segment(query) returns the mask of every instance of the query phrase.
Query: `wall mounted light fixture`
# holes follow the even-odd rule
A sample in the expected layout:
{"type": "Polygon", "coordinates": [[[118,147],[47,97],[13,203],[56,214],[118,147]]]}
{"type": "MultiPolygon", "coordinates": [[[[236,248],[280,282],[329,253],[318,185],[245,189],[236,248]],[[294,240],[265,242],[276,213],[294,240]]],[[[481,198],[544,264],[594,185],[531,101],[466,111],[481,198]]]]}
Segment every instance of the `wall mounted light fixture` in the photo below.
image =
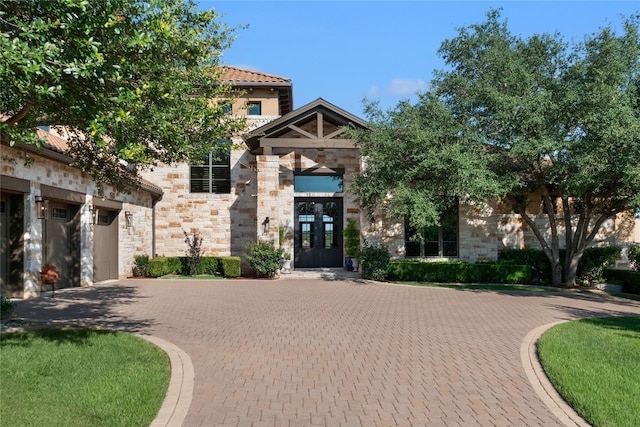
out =
{"type": "Polygon", "coordinates": [[[133,224],[133,213],[130,211],[125,211],[125,220],[127,229],[132,228],[133,224]]]}
{"type": "Polygon", "coordinates": [[[263,226],[263,234],[268,234],[269,230],[270,217],[266,217],[262,224],[263,226]]]}
{"type": "Polygon", "coordinates": [[[45,201],[41,195],[36,195],[34,199],[35,201],[37,214],[37,218],[40,219],[45,219],[46,217],[46,213],[47,205],[45,201]]]}

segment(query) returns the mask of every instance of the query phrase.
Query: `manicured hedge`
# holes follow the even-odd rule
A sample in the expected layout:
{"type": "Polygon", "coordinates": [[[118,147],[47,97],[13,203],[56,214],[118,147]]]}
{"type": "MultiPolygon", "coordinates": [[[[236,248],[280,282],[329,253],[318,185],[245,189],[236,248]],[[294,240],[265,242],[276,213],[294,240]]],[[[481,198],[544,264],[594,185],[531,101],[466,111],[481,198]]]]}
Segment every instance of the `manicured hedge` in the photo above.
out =
{"type": "Polygon", "coordinates": [[[640,295],[640,272],[629,270],[607,269],[604,272],[604,278],[609,282],[615,283],[622,284],[624,293],[636,294],[640,295]]]}
{"type": "MultiPolygon", "coordinates": [[[[241,261],[240,257],[226,256],[221,257],[201,257],[198,270],[198,274],[204,274],[209,275],[220,274],[224,277],[239,277],[241,272],[241,261]]],[[[181,274],[188,271],[187,265],[188,261],[188,257],[156,257],[149,260],[149,275],[152,277],[159,277],[171,274],[181,274]]]]}
{"type": "MultiPolygon", "coordinates": [[[[599,281],[605,268],[615,263],[615,259],[621,253],[621,247],[612,246],[610,247],[594,247],[585,249],[584,253],[577,270],[577,279],[580,281],[599,281]]],[[[542,249],[504,249],[499,252],[499,260],[509,261],[519,265],[529,265],[535,268],[539,272],[541,283],[551,283],[551,266],[542,249]]],[[[560,253],[560,261],[564,260],[565,250],[561,248],[560,253]]]]}
{"type": "Polygon", "coordinates": [[[224,256],[218,258],[221,270],[223,276],[229,278],[240,277],[241,273],[241,258],[234,256],[224,256]]]}
{"type": "Polygon", "coordinates": [[[451,283],[494,283],[525,284],[530,282],[533,270],[531,266],[502,263],[481,263],[471,264],[459,262],[432,262],[410,261],[392,261],[389,266],[388,279],[398,281],[417,281],[451,283]]]}
{"type": "Polygon", "coordinates": [[[177,257],[156,257],[149,260],[149,275],[152,277],[159,277],[170,274],[181,274],[182,268],[180,261],[177,257]]]}

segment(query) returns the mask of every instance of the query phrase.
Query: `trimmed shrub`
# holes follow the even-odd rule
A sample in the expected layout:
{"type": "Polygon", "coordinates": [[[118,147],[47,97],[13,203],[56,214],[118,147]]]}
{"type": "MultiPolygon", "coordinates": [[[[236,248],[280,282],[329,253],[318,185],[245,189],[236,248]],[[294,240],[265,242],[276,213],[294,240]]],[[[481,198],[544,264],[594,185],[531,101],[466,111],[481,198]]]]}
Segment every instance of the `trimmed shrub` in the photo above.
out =
{"type": "Polygon", "coordinates": [[[133,274],[134,277],[149,277],[149,255],[139,255],[134,257],[134,261],[133,274]]]}
{"type": "Polygon", "coordinates": [[[180,264],[181,266],[180,270],[182,275],[192,275],[203,274],[212,275],[220,273],[219,261],[219,257],[198,257],[198,269],[195,274],[191,274],[192,270],[194,266],[192,257],[186,256],[184,257],[179,257],[180,264]]]}
{"type": "MultiPolygon", "coordinates": [[[[620,254],[621,248],[613,246],[611,247],[592,247],[585,250],[577,270],[577,280],[585,282],[598,281],[602,279],[602,274],[605,268],[615,262],[616,257],[620,254]]],[[[538,271],[541,282],[546,284],[551,283],[551,266],[543,250],[529,248],[527,249],[504,249],[499,252],[499,260],[504,261],[511,261],[518,265],[528,265],[533,267],[538,271]]],[[[560,253],[560,261],[564,260],[565,250],[561,248],[560,253]]]]}
{"type": "Polygon", "coordinates": [[[164,276],[170,274],[180,274],[182,271],[182,265],[179,257],[156,257],[149,260],[149,275],[152,277],[159,277],[164,276]]]}
{"type": "Polygon", "coordinates": [[[15,302],[12,301],[3,295],[1,296],[0,297],[0,318],[4,319],[12,317],[11,316],[15,308],[15,302]]]}
{"type": "MultiPolygon", "coordinates": [[[[597,247],[587,248],[584,253],[578,266],[577,275],[577,279],[584,282],[595,282],[603,280],[603,273],[605,269],[615,264],[615,260],[621,254],[621,248],[616,246],[611,246],[609,247],[597,247]]],[[[564,250],[562,254],[564,257],[564,250]]]]}
{"type": "Polygon", "coordinates": [[[202,238],[197,231],[194,231],[192,238],[184,229],[185,242],[188,246],[186,262],[183,259],[181,263],[183,274],[194,276],[200,274],[201,250],[202,238]]]}
{"type": "Polygon", "coordinates": [[[219,263],[221,271],[223,276],[229,278],[240,277],[241,273],[241,261],[240,257],[230,256],[225,256],[223,257],[219,257],[219,263]]]}
{"type": "Polygon", "coordinates": [[[370,246],[369,244],[365,243],[364,247],[359,252],[359,258],[362,271],[362,276],[364,279],[379,280],[383,280],[387,277],[390,260],[390,255],[388,249],[381,246],[370,246]]]}
{"type": "Polygon", "coordinates": [[[280,248],[275,248],[274,244],[270,242],[259,242],[257,243],[251,242],[247,244],[247,250],[246,257],[252,267],[256,272],[256,277],[269,278],[274,277],[280,268],[280,262],[283,256],[284,249],[280,248]]]}
{"type": "Polygon", "coordinates": [[[627,293],[636,294],[640,295],[640,272],[629,270],[610,269],[606,269],[604,272],[604,277],[608,282],[620,284],[623,286],[623,292],[627,293]]]}
{"type": "Polygon", "coordinates": [[[503,262],[470,264],[461,262],[434,262],[412,261],[391,261],[389,268],[389,278],[393,280],[450,283],[494,283],[525,284],[530,282],[533,272],[532,266],[518,265],[503,262]]]}
{"type": "Polygon", "coordinates": [[[630,268],[636,271],[640,271],[640,245],[636,245],[630,247],[627,255],[630,262],[630,268]]]}
{"type": "Polygon", "coordinates": [[[220,258],[218,257],[201,257],[199,265],[198,274],[203,274],[210,275],[221,274],[220,258]]]}

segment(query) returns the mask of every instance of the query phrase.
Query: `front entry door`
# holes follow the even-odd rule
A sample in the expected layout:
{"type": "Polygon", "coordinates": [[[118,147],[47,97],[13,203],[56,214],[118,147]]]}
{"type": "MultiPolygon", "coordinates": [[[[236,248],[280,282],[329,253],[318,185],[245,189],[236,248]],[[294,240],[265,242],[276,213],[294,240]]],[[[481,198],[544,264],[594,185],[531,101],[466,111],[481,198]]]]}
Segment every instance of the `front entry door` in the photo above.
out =
{"type": "Polygon", "coordinates": [[[295,248],[294,267],[301,268],[342,267],[343,263],[342,256],[343,250],[342,227],[342,216],[343,202],[341,198],[295,198],[295,207],[294,229],[295,237],[294,242],[295,248]]]}

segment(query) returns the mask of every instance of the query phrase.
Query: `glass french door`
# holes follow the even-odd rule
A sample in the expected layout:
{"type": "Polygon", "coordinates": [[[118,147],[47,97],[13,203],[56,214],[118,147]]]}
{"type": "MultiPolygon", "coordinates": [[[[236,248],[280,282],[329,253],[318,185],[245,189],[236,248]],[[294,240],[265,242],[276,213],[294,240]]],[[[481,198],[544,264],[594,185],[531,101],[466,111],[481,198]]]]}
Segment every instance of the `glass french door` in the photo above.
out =
{"type": "Polygon", "coordinates": [[[342,214],[343,203],[341,198],[295,198],[295,222],[294,231],[295,235],[294,242],[295,248],[294,267],[301,268],[342,267],[343,263],[342,214]]]}

